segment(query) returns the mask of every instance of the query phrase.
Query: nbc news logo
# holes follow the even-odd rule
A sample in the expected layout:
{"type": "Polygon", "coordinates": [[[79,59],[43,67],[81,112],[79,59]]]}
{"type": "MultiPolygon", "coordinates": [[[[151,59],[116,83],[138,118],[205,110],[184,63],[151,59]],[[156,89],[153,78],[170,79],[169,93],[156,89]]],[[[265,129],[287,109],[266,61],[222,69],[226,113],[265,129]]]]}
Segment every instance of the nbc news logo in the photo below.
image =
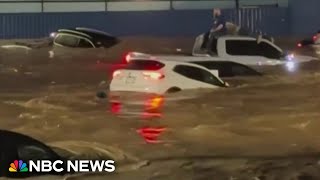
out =
{"type": "Polygon", "coordinates": [[[10,164],[9,168],[9,172],[15,173],[16,172],[59,172],[57,173],[66,172],[114,172],[115,168],[114,161],[112,160],[72,160],[74,161],[69,160],[65,161],[59,160],[54,161],[46,160],[29,161],[28,164],[24,162],[21,160],[15,160],[10,164]]]}
{"type": "Polygon", "coordinates": [[[10,164],[9,171],[10,172],[28,172],[29,169],[28,168],[26,163],[25,163],[21,160],[14,160],[14,162],[10,164]]]}

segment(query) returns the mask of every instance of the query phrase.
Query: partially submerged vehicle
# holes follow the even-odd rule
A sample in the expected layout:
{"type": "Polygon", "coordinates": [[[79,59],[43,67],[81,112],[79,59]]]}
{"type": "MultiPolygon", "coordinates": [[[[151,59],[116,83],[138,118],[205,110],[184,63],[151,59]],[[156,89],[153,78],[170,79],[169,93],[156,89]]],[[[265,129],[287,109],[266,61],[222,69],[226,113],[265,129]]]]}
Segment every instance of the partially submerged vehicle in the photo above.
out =
{"type": "Polygon", "coordinates": [[[65,29],[60,29],[56,32],[51,33],[49,37],[41,39],[33,40],[23,40],[0,46],[0,59],[4,59],[8,56],[13,57],[17,57],[19,63],[24,61],[26,55],[30,56],[34,59],[39,58],[37,59],[41,59],[40,62],[44,59],[49,57],[52,58],[60,58],[66,60],[75,59],[78,63],[82,59],[92,61],[92,60],[96,61],[105,59],[108,54],[108,49],[118,44],[120,41],[119,39],[106,32],[90,28],[80,27],[75,28],[65,29]]]}
{"type": "MultiPolygon", "coordinates": [[[[67,161],[82,160],[103,160],[112,159],[118,163],[117,170],[119,172],[132,169],[140,163],[144,163],[137,160],[137,158],[125,152],[120,149],[95,142],[77,141],[59,141],[47,143],[46,144],[30,136],[16,132],[0,129],[0,140],[1,144],[0,149],[0,159],[1,163],[0,170],[0,179],[16,179],[20,178],[37,179],[41,180],[44,179],[54,179],[58,180],[77,179],[88,179],[88,175],[92,175],[97,174],[101,178],[104,174],[97,170],[95,171],[88,171],[84,173],[79,173],[72,168],[68,169],[67,161]],[[42,172],[35,171],[35,166],[31,173],[29,167],[30,167],[29,160],[35,161],[48,160],[52,162],[52,166],[62,170],[59,171],[49,170],[49,168],[43,168],[42,172]],[[61,163],[53,164],[58,160],[63,162],[61,163]]],[[[89,168],[87,163],[85,168],[89,168]]],[[[39,162],[41,163],[49,165],[44,162],[39,162]]]]}
{"type": "Polygon", "coordinates": [[[256,38],[248,36],[240,36],[228,35],[215,38],[212,39],[210,53],[208,53],[202,49],[201,49],[204,37],[203,34],[197,37],[193,48],[192,55],[188,56],[174,55],[159,55],[158,57],[163,59],[174,60],[178,61],[182,59],[193,61],[199,60],[200,61],[231,61],[251,66],[278,65],[284,64],[285,65],[294,63],[305,62],[317,59],[315,57],[307,56],[300,56],[284,52],[283,50],[271,41],[260,36],[256,38]]]}
{"type": "Polygon", "coordinates": [[[297,47],[299,48],[307,46],[320,46],[320,30],[311,37],[313,38],[307,38],[302,40],[297,43],[297,47]]]}
{"type": "MultiPolygon", "coordinates": [[[[246,76],[262,76],[262,73],[246,65],[239,63],[230,61],[218,60],[214,61],[208,60],[200,60],[202,61],[195,59],[186,59],[181,56],[180,55],[181,59],[175,59],[179,62],[184,62],[199,65],[216,72],[219,77],[225,77],[246,76]]],[[[125,57],[124,61],[128,63],[132,61],[132,60],[147,59],[152,60],[161,59],[157,56],[138,52],[129,52],[125,57]]],[[[160,60],[167,61],[172,61],[172,59],[162,59],[160,60]]]]}
{"type": "Polygon", "coordinates": [[[141,92],[155,94],[160,94],[176,92],[182,90],[186,89],[209,88],[214,88],[225,87],[230,86],[222,80],[217,76],[218,70],[210,70],[202,66],[196,64],[184,62],[174,61],[168,61],[159,59],[149,58],[138,58],[131,59],[129,63],[123,68],[117,70],[113,72],[113,76],[110,85],[110,91],[114,93],[121,92],[141,92]]]}
{"type": "Polygon", "coordinates": [[[81,27],[75,27],[77,28],[69,29],[59,29],[58,32],[51,34],[51,36],[53,39],[53,45],[55,46],[77,48],[109,48],[117,44],[119,41],[117,38],[108,33],[98,30],[89,28],[81,27]]]}
{"type": "Polygon", "coordinates": [[[52,38],[53,46],[53,50],[49,53],[51,53],[50,57],[59,56],[70,56],[77,57],[78,54],[80,58],[85,54],[92,57],[99,57],[103,58],[106,52],[105,50],[114,46],[118,44],[120,40],[114,36],[108,33],[98,30],[90,28],[80,27],[65,29],[59,29],[57,32],[51,33],[50,37],[52,38]],[[89,49],[91,50],[85,53],[80,49],[89,49]]]}
{"type": "Polygon", "coordinates": [[[49,147],[41,142],[32,138],[28,136],[10,131],[4,130],[0,130],[0,139],[1,143],[0,152],[1,156],[0,157],[1,162],[0,171],[0,177],[24,178],[33,176],[46,175],[44,174],[64,175],[63,171],[61,174],[53,173],[34,173],[30,172],[26,173],[13,173],[8,171],[9,167],[13,167],[9,165],[15,160],[21,160],[24,162],[31,160],[49,160],[53,161],[58,160],[66,160],[60,156],[49,147]]]}

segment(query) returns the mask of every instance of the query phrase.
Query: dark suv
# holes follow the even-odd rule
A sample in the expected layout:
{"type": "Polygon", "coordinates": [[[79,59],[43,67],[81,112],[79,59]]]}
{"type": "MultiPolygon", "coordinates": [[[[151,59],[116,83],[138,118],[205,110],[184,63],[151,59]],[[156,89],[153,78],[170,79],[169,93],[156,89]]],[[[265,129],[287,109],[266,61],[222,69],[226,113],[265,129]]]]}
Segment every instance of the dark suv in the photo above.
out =
{"type": "Polygon", "coordinates": [[[79,27],[72,29],[59,29],[58,32],[54,33],[53,37],[53,50],[50,52],[52,57],[63,57],[82,58],[84,54],[88,57],[94,57],[103,58],[106,52],[105,50],[114,46],[119,43],[119,39],[105,32],[94,29],[88,28],[79,27]],[[81,49],[86,50],[85,52],[81,51],[81,49]],[[86,51],[89,49],[91,51],[86,51]]]}

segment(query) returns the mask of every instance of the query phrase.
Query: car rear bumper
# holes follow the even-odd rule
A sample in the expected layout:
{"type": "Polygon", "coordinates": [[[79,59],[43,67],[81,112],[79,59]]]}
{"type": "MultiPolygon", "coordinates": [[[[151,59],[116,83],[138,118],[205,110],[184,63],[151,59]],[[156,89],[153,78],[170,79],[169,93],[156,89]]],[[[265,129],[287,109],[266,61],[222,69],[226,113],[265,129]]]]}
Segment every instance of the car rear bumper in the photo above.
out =
{"type": "Polygon", "coordinates": [[[157,86],[145,87],[130,87],[130,88],[117,85],[115,85],[111,83],[110,86],[110,92],[138,92],[142,93],[159,94],[164,94],[166,91],[166,89],[162,87],[157,86]]]}

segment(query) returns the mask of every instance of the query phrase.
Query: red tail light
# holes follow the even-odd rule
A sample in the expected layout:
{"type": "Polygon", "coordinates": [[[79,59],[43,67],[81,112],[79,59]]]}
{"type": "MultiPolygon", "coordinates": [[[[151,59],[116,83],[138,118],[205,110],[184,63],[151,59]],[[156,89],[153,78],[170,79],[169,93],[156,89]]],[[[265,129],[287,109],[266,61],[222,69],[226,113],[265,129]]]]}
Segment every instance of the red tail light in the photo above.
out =
{"type": "Polygon", "coordinates": [[[125,57],[126,64],[127,63],[131,62],[130,61],[131,56],[129,52],[125,57]]]}
{"type": "Polygon", "coordinates": [[[302,47],[302,45],[303,44],[299,43],[298,42],[297,47],[302,47]]]}
{"type": "Polygon", "coordinates": [[[162,73],[158,72],[143,72],[143,74],[145,78],[149,78],[157,80],[161,79],[165,77],[162,73]]]}
{"type": "Polygon", "coordinates": [[[314,42],[317,38],[316,34],[314,37],[313,35],[313,37],[314,42]]]}
{"type": "Polygon", "coordinates": [[[119,70],[117,70],[113,72],[113,78],[117,77],[121,75],[121,71],[119,70]]]}

